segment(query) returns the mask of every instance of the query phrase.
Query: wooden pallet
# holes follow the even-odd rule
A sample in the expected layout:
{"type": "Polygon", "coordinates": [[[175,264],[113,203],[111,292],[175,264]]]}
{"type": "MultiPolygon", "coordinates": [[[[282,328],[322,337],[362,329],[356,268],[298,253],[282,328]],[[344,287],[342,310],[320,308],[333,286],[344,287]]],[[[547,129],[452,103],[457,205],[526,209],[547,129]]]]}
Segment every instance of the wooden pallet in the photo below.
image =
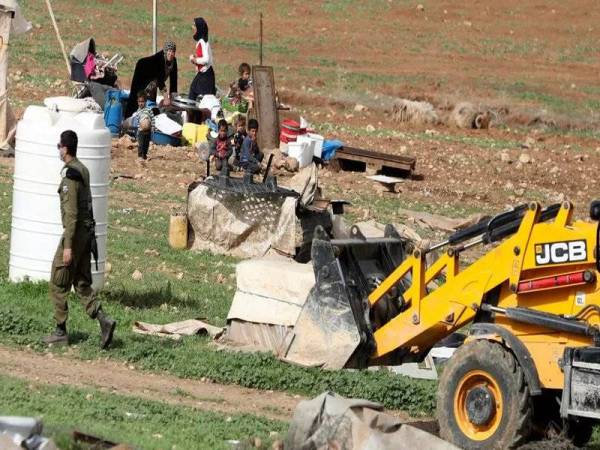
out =
{"type": "Polygon", "coordinates": [[[370,169],[380,173],[384,172],[388,169],[405,172],[408,176],[414,171],[416,164],[416,158],[407,156],[393,155],[357,148],[345,146],[337,150],[334,158],[330,163],[331,168],[335,171],[343,170],[366,171],[367,167],[370,169]]]}

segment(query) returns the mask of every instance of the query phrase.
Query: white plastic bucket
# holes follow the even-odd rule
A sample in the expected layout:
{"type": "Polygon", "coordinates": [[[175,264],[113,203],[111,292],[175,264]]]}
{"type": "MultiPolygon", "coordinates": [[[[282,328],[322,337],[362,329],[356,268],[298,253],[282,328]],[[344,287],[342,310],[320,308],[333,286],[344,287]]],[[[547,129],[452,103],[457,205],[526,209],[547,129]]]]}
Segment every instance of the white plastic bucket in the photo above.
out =
{"type": "Polygon", "coordinates": [[[299,135],[296,142],[305,143],[307,147],[307,152],[311,155],[311,159],[314,154],[315,140],[311,139],[308,134],[302,134],[304,135],[299,135]]]}
{"type": "Polygon", "coordinates": [[[312,161],[313,155],[311,150],[306,142],[288,142],[288,156],[295,158],[299,163],[299,167],[302,168],[308,166],[312,161]]]}
{"type": "Polygon", "coordinates": [[[312,133],[308,133],[308,137],[309,137],[313,140],[314,144],[313,151],[313,155],[318,158],[321,158],[322,156],[323,145],[324,141],[324,137],[320,135],[312,133]]]}
{"type": "Polygon", "coordinates": [[[288,153],[288,144],[282,141],[280,141],[279,148],[281,153],[287,155],[288,153]]]}

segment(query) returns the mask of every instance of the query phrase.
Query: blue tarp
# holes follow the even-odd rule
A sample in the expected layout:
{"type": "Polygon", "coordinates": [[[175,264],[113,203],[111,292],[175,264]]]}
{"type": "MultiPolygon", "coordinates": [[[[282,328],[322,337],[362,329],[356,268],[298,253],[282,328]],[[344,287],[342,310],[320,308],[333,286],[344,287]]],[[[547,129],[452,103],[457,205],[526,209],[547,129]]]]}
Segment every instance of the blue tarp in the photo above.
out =
{"type": "Polygon", "coordinates": [[[333,159],[336,153],[339,148],[343,147],[343,143],[338,140],[324,140],[322,152],[322,160],[327,161],[333,159]]]}

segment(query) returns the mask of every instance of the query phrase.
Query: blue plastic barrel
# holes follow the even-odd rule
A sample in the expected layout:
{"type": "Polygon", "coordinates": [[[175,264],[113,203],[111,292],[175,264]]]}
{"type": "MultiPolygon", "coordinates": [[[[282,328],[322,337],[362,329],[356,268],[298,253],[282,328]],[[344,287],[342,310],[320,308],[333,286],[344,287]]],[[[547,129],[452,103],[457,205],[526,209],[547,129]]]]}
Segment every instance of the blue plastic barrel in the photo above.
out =
{"type": "Polygon", "coordinates": [[[113,136],[118,136],[120,132],[123,119],[123,101],[127,99],[128,97],[127,93],[117,90],[109,90],[106,94],[106,98],[104,110],[104,119],[106,127],[108,128],[113,136]]]}

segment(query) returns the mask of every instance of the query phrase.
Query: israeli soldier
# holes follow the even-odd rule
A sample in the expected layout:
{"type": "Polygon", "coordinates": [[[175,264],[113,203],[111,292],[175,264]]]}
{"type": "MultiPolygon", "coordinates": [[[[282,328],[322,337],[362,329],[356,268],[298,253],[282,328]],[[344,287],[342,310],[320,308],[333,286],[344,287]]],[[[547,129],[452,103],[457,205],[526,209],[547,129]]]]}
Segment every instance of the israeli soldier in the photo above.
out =
{"type": "Polygon", "coordinates": [[[54,316],[56,323],[56,329],[52,334],[42,339],[47,344],[68,345],[66,323],[68,316],[67,296],[73,286],[89,317],[99,321],[101,334],[101,349],[109,346],[117,323],[105,314],[96,298],[92,288],[91,253],[97,251],[95,237],[95,223],[93,218],[92,201],[88,169],[76,158],[78,139],[77,134],[68,129],[61,134],[58,146],[61,160],[65,163],[61,173],[62,179],[58,191],[60,198],[61,217],[64,232],[53,261],[49,286],[49,293],[54,305],[54,316]]]}

